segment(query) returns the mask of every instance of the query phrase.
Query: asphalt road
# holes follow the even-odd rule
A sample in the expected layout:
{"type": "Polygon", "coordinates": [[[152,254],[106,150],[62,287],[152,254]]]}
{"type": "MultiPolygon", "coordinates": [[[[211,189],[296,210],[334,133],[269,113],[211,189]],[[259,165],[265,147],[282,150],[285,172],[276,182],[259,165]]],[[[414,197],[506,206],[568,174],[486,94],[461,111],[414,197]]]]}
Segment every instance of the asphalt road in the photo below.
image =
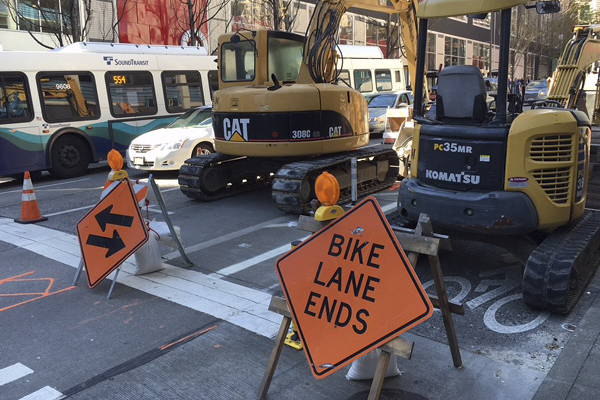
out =
{"type": "MultiPolygon", "coordinates": [[[[179,226],[187,255],[194,265],[189,267],[176,249],[160,245],[165,269],[151,274],[136,275],[133,256],[123,267],[110,300],[106,297],[112,281],[108,278],[93,289],[88,288],[83,276],[75,287],[73,281],[80,258],[75,226],[98,201],[109,169],[100,164],[81,177],[67,180],[56,180],[45,174],[33,183],[41,212],[49,220],[36,224],[15,226],[13,219],[19,217],[21,206],[21,182],[0,180],[0,332],[2,339],[0,365],[0,399],[42,399],[85,390],[85,386],[118,375],[118,368],[130,369],[160,355],[155,350],[225,321],[248,333],[249,344],[276,336],[281,318],[265,310],[269,299],[282,293],[274,268],[276,259],[287,251],[292,241],[305,238],[310,234],[297,228],[297,216],[283,214],[272,205],[269,190],[261,190],[206,204],[189,199],[179,191],[175,174],[162,174],[155,176],[174,225],[179,226]]],[[[466,314],[453,317],[461,350],[520,367],[541,375],[549,370],[598,290],[598,284],[591,285],[570,315],[552,315],[527,308],[520,297],[522,267],[504,250],[494,246],[464,241],[452,241],[453,249],[439,254],[450,298],[465,305],[466,314]]],[[[447,341],[440,313],[436,312],[432,318],[412,330],[412,334],[443,344],[447,341]]],[[[435,293],[427,259],[422,258],[415,269],[427,292],[435,293]]],[[[375,197],[385,212],[395,209],[397,188],[377,193],[375,197]]],[[[149,207],[142,208],[145,218],[164,220],[151,194],[149,207]]],[[[132,179],[147,179],[147,173],[129,171],[132,179]]]]}

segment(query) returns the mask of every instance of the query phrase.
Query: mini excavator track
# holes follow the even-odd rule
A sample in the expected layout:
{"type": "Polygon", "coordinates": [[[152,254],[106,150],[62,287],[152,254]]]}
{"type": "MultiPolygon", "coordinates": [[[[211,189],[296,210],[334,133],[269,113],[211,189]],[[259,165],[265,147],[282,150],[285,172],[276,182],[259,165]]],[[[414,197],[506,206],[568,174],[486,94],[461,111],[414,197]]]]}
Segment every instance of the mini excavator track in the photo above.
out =
{"type": "Polygon", "coordinates": [[[600,212],[587,211],[581,218],[563,227],[558,228],[549,235],[534,251],[530,256],[527,262],[523,279],[523,297],[525,302],[532,307],[559,313],[568,313],[576,303],[595,271],[600,257],[600,212]]]}

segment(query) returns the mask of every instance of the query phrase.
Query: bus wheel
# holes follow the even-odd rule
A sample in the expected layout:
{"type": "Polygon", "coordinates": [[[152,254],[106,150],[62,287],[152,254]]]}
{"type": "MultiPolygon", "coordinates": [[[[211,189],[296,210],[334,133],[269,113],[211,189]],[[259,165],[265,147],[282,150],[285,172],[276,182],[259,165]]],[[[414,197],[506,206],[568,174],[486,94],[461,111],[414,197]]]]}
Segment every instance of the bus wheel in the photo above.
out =
{"type": "Polygon", "coordinates": [[[88,146],[82,139],[75,136],[65,135],[57,139],[51,150],[51,157],[52,167],[50,171],[53,176],[60,178],[71,178],[84,174],[88,167],[91,159],[91,154],[88,146]]]}
{"type": "Polygon", "coordinates": [[[212,146],[208,143],[201,143],[197,145],[196,145],[192,153],[192,157],[211,154],[212,153],[214,153],[214,150],[212,146]]]}

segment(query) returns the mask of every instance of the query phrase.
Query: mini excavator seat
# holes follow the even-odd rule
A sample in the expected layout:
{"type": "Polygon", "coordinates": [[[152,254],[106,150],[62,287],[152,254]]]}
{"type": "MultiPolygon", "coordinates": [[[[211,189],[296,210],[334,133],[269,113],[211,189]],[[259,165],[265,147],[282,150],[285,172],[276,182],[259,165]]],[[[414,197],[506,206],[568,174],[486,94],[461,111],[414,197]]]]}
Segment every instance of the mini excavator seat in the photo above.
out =
{"type": "Polygon", "coordinates": [[[458,65],[444,68],[439,74],[438,79],[438,88],[436,100],[436,119],[441,122],[464,124],[483,123],[487,117],[487,106],[486,101],[487,93],[485,83],[482,75],[479,69],[474,66],[458,65]]]}

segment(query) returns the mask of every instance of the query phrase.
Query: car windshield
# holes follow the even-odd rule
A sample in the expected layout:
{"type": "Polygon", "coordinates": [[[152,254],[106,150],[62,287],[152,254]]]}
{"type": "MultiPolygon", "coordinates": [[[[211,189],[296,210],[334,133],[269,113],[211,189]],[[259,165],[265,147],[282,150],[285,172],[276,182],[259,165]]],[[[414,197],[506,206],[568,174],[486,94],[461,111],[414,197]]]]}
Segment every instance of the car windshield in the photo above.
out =
{"type": "Polygon", "coordinates": [[[381,107],[393,107],[397,97],[397,95],[386,94],[384,95],[376,95],[368,97],[367,96],[368,108],[381,107]]]}
{"type": "Polygon", "coordinates": [[[537,89],[546,88],[548,85],[547,81],[536,81],[529,83],[526,88],[527,89],[537,89]]]}
{"type": "Polygon", "coordinates": [[[197,109],[191,110],[187,112],[179,117],[172,123],[167,127],[170,128],[197,127],[204,127],[209,126],[212,122],[212,111],[209,107],[208,109],[197,109]]]}

